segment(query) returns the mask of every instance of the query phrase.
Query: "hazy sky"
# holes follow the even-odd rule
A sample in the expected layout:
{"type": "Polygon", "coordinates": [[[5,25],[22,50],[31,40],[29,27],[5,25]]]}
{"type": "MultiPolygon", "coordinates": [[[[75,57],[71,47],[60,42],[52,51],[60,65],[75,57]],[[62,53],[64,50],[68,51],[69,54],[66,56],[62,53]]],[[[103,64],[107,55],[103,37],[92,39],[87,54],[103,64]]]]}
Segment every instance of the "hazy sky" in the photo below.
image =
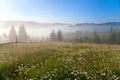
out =
{"type": "Polygon", "coordinates": [[[116,21],[120,21],[120,0],[0,0],[0,21],[7,20],[21,20],[30,21],[47,22],[66,22],[70,23],[85,22],[96,22],[100,23],[103,22],[116,21]]]}

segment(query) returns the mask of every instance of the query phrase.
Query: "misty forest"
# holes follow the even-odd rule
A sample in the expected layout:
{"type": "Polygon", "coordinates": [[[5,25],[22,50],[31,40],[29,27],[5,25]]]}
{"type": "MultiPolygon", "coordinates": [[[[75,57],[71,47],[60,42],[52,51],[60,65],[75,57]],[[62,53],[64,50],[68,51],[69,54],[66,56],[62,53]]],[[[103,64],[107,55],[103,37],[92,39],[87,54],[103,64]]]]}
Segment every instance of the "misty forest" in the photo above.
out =
{"type": "MultiPolygon", "coordinates": [[[[36,28],[39,30],[33,30],[33,32],[29,32],[28,34],[27,29],[30,30],[28,24],[27,26],[23,24],[24,23],[19,24],[18,28],[16,31],[16,26],[12,25],[10,27],[8,32],[10,33],[6,34],[5,32],[1,35],[0,39],[1,43],[6,43],[17,42],[17,43],[21,42],[30,43],[35,42],[39,42],[56,41],[69,42],[86,43],[90,43],[107,44],[120,44],[120,28],[119,30],[120,23],[109,22],[109,23],[94,24],[90,25],[92,24],[87,23],[72,25],[68,24],[70,25],[62,24],[63,23],[55,24],[47,24],[46,22],[47,26],[45,24],[41,26],[40,23],[35,23],[40,25],[36,27],[42,27],[42,28],[36,28]],[[102,29],[104,27],[109,27],[106,30],[102,29]],[[92,25],[93,25],[94,28],[92,28],[92,25]],[[64,29],[60,28],[63,27],[64,27],[64,29]],[[47,28],[44,29],[44,27],[45,27],[47,28]],[[85,26],[85,30],[84,28],[85,26]],[[101,31],[100,29],[101,27],[101,31]],[[66,30],[67,28],[67,32],[66,30]],[[41,31],[42,29],[42,33],[41,31]],[[91,30],[92,29],[94,30],[91,30]]],[[[32,25],[30,25],[31,28],[32,25]]],[[[32,26],[34,27],[35,27],[37,26],[32,26]]],[[[12,24],[12,22],[10,23],[12,24]]]]}

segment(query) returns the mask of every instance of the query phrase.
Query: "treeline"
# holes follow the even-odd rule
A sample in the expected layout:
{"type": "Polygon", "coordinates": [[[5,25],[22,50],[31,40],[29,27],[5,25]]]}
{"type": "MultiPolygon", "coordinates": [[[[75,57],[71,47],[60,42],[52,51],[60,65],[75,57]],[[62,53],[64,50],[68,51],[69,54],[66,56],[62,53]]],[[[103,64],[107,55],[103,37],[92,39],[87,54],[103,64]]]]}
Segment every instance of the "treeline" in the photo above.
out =
{"type": "Polygon", "coordinates": [[[120,44],[120,31],[116,31],[111,28],[110,31],[102,32],[96,32],[98,31],[90,32],[82,33],[79,31],[77,31],[73,34],[75,34],[75,36],[72,40],[72,41],[84,43],[99,43],[103,44],[101,43],[110,44],[120,44]]]}
{"type": "Polygon", "coordinates": [[[13,42],[28,42],[29,41],[30,43],[30,39],[31,40],[29,35],[27,34],[26,29],[24,25],[20,25],[19,30],[18,28],[18,33],[14,26],[13,24],[10,28],[10,30],[8,34],[4,33],[2,38],[1,36],[0,39],[0,43],[4,43],[13,42]]]}
{"type": "Polygon", "coordinates": [[[17,32],[16,28],[15,30],[15,26],[11,26],[10,29],[8,36],[7,34],[3,34],[5,37],[4,41],[5,39],[7,43],[8,42],[17,42],[15,43],[21,42],[25,42],[29,43],[36,42],[41,42],[45,41],[43,42],[48,41],[63,41],[63,37],[61,29],[60,31],[59,29],[56,33],[54,29],[50,34],[50,36],[46,37],[36,37],[28,35],[28,34],[24,25],[20,25],[17,32]]]}
{"type": "Polygon", "coordinates": [[[6,42],[27,42],[31,43],[34,42],[53,41],[57,41],[72,42],[87,43],[97,43],[101,44],[99,43],[104,44],[120,44],[120,31],[116,31],[111,28],[109,31],[103,32],[96,32],[98,31],[90,32],[80,31],[72,32],[66,33],[68,32],[63,32],[60,30],[52,30],[48,37],[31,37],[31,36],[27,34],[26,29],[24,25],[20,25],[20,28],[19,26],[18,33],[16,30],[14,26],[11,26],[10,30],[8,35],[4,34],[3,34],[6,39],[9,40],[6,42]]]}
{"type": "Polygon", "coordinates": [[[55,30],[54,30],[50,33],[49,40],[52,41],[63,41],[63,35],[61,30],[58,30],[56,33],[55,30]]]}
{"type": "Polygon", "coordinates": [[[68,33],[64,34],[66,33],[62,33],[62,32],[60,29],[59,31],[55,33],[55,30],[53,30],[50,34],[50,40],[53,41],[64,41],[73,42],[88,43],[92,43],[107,44],[120,44],[120,31],[116,31],[111,28],[109,31],[103,32],[96,32],[98,31],[91,32],[87,32],[75,31],[77,32],[66,34],[68,33]]]}
{"type": "Polygon", "coordinates": [[[26,31],[26,30],[24,26],[25,25],[21,25],[18,30],[18,35],[14,26],[12,26],[8,35],[8,38],[9,42],[27,42],[29,39],[30,38],[26,31]]]}

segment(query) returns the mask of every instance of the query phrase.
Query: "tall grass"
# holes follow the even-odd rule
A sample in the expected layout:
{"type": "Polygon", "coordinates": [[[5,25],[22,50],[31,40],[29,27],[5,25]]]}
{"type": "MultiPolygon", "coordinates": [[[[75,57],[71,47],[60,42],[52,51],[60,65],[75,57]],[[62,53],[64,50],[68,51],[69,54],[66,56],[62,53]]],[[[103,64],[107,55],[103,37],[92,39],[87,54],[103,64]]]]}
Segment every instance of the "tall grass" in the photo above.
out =
{"type": "Polygon", "coordinates": [[[119,80],[120,78],[120,46],[113,45],[115,46],[107,45],[85,44],[65,43],[64,43],[42,43],[38,44],[20,44],[16,45],[0,46],[0,80],[119,80]]]}

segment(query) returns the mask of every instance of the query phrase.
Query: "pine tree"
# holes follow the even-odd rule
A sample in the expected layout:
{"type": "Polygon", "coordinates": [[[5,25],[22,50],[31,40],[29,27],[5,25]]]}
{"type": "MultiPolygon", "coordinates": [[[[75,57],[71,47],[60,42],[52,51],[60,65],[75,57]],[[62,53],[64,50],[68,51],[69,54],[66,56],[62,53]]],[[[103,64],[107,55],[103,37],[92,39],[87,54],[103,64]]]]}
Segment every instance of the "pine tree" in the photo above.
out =
{"type": "Polygon", "coordinates": [[[25,28],[24,25],[23,25],[19,27],[18,36],[18,41],[22,42],[26,42],[28,38],[28,36],[25,28]]]}
{"type": "Polygon", "coordinates": [[[116,43],[119,44],[120,44],[120,31],[118,31],[116,35],[116,43]]]}
{"type": "Polygon", "coordinates": [[[84,36],[82,40],[84,40],[82,41],[87,43],[91,41],[90,40],[88,36],[86,36],[88,35],[84,36]]]}
{"type": "Polygon", "coordinates": [[[94,32],[93,33],[93,42],[96,43],[100,43],[100,39],[99,36],[98,36],[96,31],[94,32]]]}
{"type": "Polygon", "coordinates": [[[116,37],[114,31],[113,33],[113,29],[111,27],[110,32],[109,43],[111,44],[115,44],[116,41],[115,40],[116,37]]]}
{"type": "Polygon", "coordinates": [[[57,39],[58,41],[62,41],[62,31],[60,29],[57,33],[57,39]]]}
{"type": "Polygon", "coordinates": [[[56,41],[56,34],[54,29],[50,34],[50,40],[52,41],[56,41]]]}
{"type": "Polygon", "coordinates": [[[79,40],[80,34],[79,36],[80,32],[78,31],[76,31],[75,34],[75,41],[77,42],[81,41],[79,40]]]}
{"type": "Polygon", "coordinates": [[[15,26],[12,26],[9,33],[9,41],[11,42],[15,42],[16,41],[16,37],[17,37],[16,31],[14,27],[15,26]]]}

